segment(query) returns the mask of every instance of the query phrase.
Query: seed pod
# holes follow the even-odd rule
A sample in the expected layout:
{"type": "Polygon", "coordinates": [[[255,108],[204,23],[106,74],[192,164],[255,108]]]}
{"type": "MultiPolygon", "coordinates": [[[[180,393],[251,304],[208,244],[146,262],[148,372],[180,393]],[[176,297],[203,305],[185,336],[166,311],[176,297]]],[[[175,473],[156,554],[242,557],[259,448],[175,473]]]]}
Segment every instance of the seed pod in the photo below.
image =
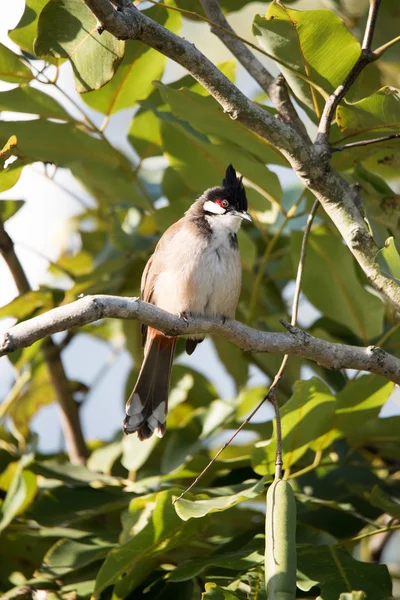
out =
{"type": "Polygon", "coordinates": [[[265,571],[266,591],[268,600],[296,600],[296,505],[293,490],[287,481],[279,479],[273,482],[268,490],[266,500],[266,536],[265,559],[265,571]]]}

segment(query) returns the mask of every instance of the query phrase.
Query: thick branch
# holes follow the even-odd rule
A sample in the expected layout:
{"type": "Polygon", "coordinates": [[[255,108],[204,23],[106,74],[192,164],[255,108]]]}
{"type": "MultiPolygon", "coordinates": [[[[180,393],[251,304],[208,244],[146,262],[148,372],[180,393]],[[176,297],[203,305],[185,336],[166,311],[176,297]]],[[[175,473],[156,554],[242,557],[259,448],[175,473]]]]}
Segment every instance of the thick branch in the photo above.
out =
{"type": "MultiPolygon", "coordinates": [[[[72,396],[70,389],[70,384],[65,372],[58,347],[54,343],[50,337],[43,343],[42,348],[43,353],[56,394],[57,399],[60,406],[63,425],[63,430],[67,445],[69,456],[72,463],[79,464],[84,463],[88,455],[88,451],[83,437],[77,405],[72,396]]],[[[24,294],[31,290],[30,285],[22,266],[14,250],[14,246],[10,237],[4,229],[3,223],[0,218],[0,251],[13,277],[19,293],[24,294]]]]}
{"type": "Polygon", "coordinates": [[[372,43],[380,4],[381,0],[370,0],[369,12],[362,45],[360,56],[343,82],[333,93],[326,102],[322,116],[319,125],[316,144],[323,147],[328,145],[329,130],[337,107],[340,102],[349,90],[365,66],[377,58],[372,51],[372,43]]]}
{"type": "Polygon", "coordinates": [[[325,367],[337,370],[343,368],[362,370],[381,375],[394,382],[400,384],[400,360],[390,355],[382,349],[371,346],[366,348],[333,343],[318,339],[294,327],[290,328],[290,333],[273,333],[260,331],[233,320],[229,320],[224,323],[219,319],[210,319],[202,317],[191,317],[187,320],[164,311],[152,305],[133,298],[102,295],[84,297],[70,304],[59,307],[26,321],[19,323],[0,335],[0,356],[28,346],[49,335],[93,322],[103,318],[134,319],[173,336],[201,333],[205,334],[220,335],[243,350],[250,352],[262,352],[294,355],[311,360],[325,367]]]}
{"type": "Polygon", "coordinates": [[[354,205],[351,188],[340,176],[327,165],[330,153],[323,159],[320,148],[314,146],[303,137],[290,125],[272,117],[268,112],[252,102],[233,84],[200,52],[189,42],[172,33],[137,10],[129,1],[123,0],[123,10],[115,11],[108,0],[82,0],[93,12],[102,26],[118,38],[136,39],[157,50],[184,67],[218,102],[228,114],[265,139],[281,151],[305,186],[312,191],[336,226],[353,254],[374,287],[388,298],[396,309],[400,311],[400,287],[397,283],[381,274],[375,259],[378,250],[362,216],[354,205]]]}

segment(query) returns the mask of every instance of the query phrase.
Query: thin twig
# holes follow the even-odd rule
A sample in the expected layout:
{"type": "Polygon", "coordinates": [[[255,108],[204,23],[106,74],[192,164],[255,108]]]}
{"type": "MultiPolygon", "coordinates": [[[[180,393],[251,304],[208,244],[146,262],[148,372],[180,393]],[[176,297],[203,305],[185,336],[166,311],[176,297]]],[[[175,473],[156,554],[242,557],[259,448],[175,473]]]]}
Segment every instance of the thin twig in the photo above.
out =
{"type": "Polygon", "coordinates": [[[360,55],[356,62],[344,80],[330,96],[325,105],[320,121],[316,141],[316,145],[321,147],[326,151],[329,147],[328,141],[330,128],[337,106],[344,97],[366,65],[379,57],[374,55],[371,48],[379,9],[381,0],[370,0],[369,12],[360,55]]]}
{"type": "Polygon", "coordinates": [[[394,139],[400,139],[400,133],[395,133],[397,134],[392,134],[385,136],[368,140],[364,140],[347,144],[340,146],[332,146],[331,149],[332,152],[341,152],[341,151],[358,147],[368,146],[369,145],[378,143],[383,142],[394,139]]]}
{"type": "MultiPolygon", "coordinates": [[[[88,456],[88,452],[83,435],[79,416],[78,407],[72,395],[70,383],[66,375],[58,348],[50,337],[44,341],[41,347],[45,359],[61,410],[64,436],[66,440],[70,461],[75,464],[83,464],[88,456]]],[[[5,230],[2,220],[0,218],[0,251],[10,271],[20,295],[25,294],[31,290],[29,282],[14,249],[14,245],[12,240],[5,230]]]]}
{"type": "MultiPolygon", "coordinates": [[[[198,476],[184,492],[174,500],[174,504],[178,501],[199,482],[201,478],[214,463],[223,451],[249,422],[267,400],[272,404],[275,414],[275,429],[277,445],[275,463],[275,479],[282,479],[282,467],[283,463],[282,456],[282,437],[280,413],[279,406],[276,399],[276,391],[287,364],[289,356],[285,354],[280,367],[267,393],[248,417],[241,424],[227,442],[221,447],[213,458],[198,476]]],[[[304,232],[297,274],[295,291],[292,310],[291,324],[294,328],[296,324],[302,276],[306,257],[307,244],[313,221],[319,204],[319,200],[316,200],[311,210],[304,232]]]]}

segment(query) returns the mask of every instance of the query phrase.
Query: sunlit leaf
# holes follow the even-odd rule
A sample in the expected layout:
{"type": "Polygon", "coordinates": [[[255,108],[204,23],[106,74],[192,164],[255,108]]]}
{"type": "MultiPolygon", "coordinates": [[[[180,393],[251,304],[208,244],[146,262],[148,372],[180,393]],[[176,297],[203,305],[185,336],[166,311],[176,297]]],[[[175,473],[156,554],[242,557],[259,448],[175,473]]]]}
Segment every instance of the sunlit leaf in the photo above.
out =
{"type": "MultiPolygon", "coordinates": [[[[153,87],[153,81],[161,77],[166,60],[165,56],[153,49],[149,48],[139,41],[128,40],[124,57],[114,77],[100,90],[86,93],[83,98],[88,105],[105,114],[109,115],[125,108],[133,106],[140,100],[146,99],[153,87]]],[[[174,11],[169,11],[159,6],[154,6],[144,13],[149,17],[157,21],[169,30],[175,32],[179,30],[181,23],[180,14],[174,11]]]]}
{"type": "Polygon", "coordinates": [[[2,44],[0,44],[0,79],[10,83],[28,83],[33,77],[33,76],[29,68],[21,61],[20,57],[13,52],[8,48],[2,44]]]}
{"type": "Polygon", "coordinates": [[[265,18],[257,15],[253,24],[253,32],[262,47],[277,59],[278,65],[298,99],[319,116],[325,101],[314,87],[296,75],[296,72],[308,78],[327,93],[332,93],[344,79],[359,56],[360,46],[357,40],[346,27],[341,19],[329,10],[293,10],[275,1],[270,4],[265,18]]]}
{"type": "Polygon", "coordinates": [[[69,114],[64,110],[60,104],[49,95],[35,88],[25,86],[6,91],[0,93],[0,110],[7,111],[36,114],[42,117],[66,120],[72,120],[69,114]]]}
{"type": "Polygon", "coordinates": [[[21,49],[33,55],[34,55],[33,45],[37,34],[37,28],[39,16],[42,10],[48,2],[48,0],[25,0],[25,9],[21,19],[17,26],[8,34],[12,41],[19,45],[21,49]]]}
{"type": "Polygon", "coordinates": [[[183,498],[175,503],[175,508],[177,513],[182,520],[186,521],[193,518],[201,518],[210,513],[223,511],[228,509],[243,501],[255,498],[264,492],[264,480],[259,480],[253,485],[245,487],[240,491],[231,495],[227,496],[222,495],[204,499],[199,499],[192,501],[183,498]]]}
{"type": "Polygon", "coordinates": [[[117,40],[113,35],[106,31],[100,35],[97,30],[97,22],[95,17],[88,7],[79,0],[50,0],[43,9],[40,15],[38,23],[38,34],[34,44],[34,50],[37,56],[44,57],[50,54],[58,58],[69,58],[73,69],[76,89],[81,93],[100,88],[112,78],[124,54],[126,42],[117,40]]]}

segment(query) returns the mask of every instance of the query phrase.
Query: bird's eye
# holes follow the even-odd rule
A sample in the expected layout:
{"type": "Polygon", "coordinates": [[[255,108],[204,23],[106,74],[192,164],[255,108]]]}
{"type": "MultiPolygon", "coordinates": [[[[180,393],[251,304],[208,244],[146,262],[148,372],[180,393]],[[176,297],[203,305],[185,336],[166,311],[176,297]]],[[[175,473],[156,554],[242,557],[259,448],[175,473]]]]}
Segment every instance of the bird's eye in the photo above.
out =
{"type": "Polygon", "coordinates": [[[222,202],[222,206],[223,208],[227,208],[229,206],[229,202],[228,201],[224,199],[222,202]]]}

